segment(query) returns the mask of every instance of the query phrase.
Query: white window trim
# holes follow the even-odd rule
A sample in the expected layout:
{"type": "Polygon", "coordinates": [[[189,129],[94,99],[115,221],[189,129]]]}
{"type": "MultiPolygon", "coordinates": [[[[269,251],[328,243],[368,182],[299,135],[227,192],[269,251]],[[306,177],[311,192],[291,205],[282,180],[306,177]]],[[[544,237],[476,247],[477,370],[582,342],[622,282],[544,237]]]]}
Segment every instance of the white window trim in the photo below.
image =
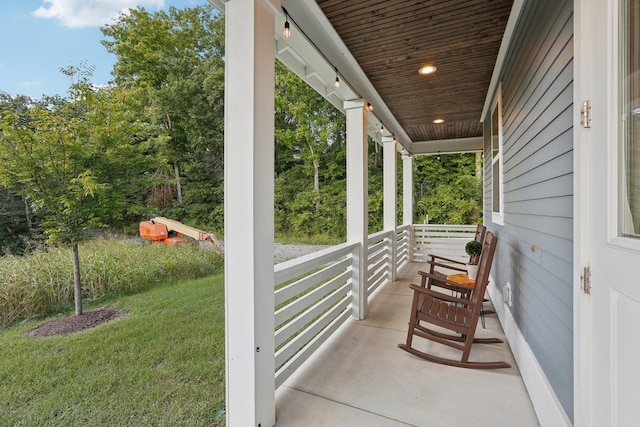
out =
{"type": "Polygon", "coordinates": [[[504,225],[504,186],[503,151],[503,127],[502,104],[502,86],[501,82],[498,86],[494,102],[490,111],[491,133],[493,130],[493,114],[497,108],[498,114],[498,138],[499,150],[497,158],[493,158],[493,136],[492,134],[490,143],[492,180],[497,179],[493,174],[494,163],[499,162],[499,168],[500,172],[498,177],[499,183],[499,190],[500,196],[499,211],[493,211],[494,202],[493,201],[494,194],[492,185],[491,205],[492,213],[492,223],[499,225],[504,225]]]}
{"type": "Polygon", "coordinates": [[[614,112],[610,117],[617,118],[615,122],[611,123],[611,141],[608,148],[609,161],[608,168],[608,179],[610,183],[609,198],[610,213],[608,219],[608,245],[616,248],[638,253],[640,252],[640,240],[636,237],[623,235],[621,222],[623,218],[622,210],[627,196],[623,190],[626,186],[625,149],[624,145],[626,134],[625,129],[626,125],[625,120],[631,119],[624,117],[624,111],[625,93],[623,73],[625,72],[627,57],[621,53],[622,46],[627,43],[626,39],[628,35],[621,9],[617,11],[619,31],[617,37],[613,38],[612,58],[611,62],[612,66],[611,96],[609,108],[614,112]]]}

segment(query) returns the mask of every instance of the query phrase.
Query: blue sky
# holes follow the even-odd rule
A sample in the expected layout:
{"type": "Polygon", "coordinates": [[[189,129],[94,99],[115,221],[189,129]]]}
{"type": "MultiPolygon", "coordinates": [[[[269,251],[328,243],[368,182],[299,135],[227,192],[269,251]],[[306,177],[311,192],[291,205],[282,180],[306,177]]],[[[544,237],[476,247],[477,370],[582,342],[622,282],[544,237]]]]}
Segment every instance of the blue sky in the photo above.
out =
{"type": "Polygon", "coordinates": [[[111,80],[111,71],[116,58],[99,42],[104,38],[99,27],[112,21],[120,11],[140,5],[151,11],[166,9],[171,5],[179,8],[206,4],[207,0],[0,0],[0,39],[2,43],[0,50],[0,91],[14,95],[21,94],[40,99],[43,94],[50,95],[59,94],[65,96],[70,83],[69,79],[59,72],[60,67],[79,66],[82,60],[96,67],[92,80],[94,84],[101,85],[111,80]]]}

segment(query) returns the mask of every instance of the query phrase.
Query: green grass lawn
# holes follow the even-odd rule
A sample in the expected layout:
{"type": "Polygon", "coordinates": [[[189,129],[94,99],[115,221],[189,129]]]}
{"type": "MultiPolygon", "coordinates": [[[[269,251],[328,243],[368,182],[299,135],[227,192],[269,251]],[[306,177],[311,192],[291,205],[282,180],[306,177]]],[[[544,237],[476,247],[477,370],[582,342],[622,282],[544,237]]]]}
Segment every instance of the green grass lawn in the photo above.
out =
{"type": "Polygon", "coordinates": [[[112,298],[102,304],[87,303],[85,309],[104,305],[128,311],[128,316],[99,326],[93,329],[62,337],[27,338],[24,334],[44,321],[22,322],[0,331],[0,426],[224,426],[223,408],[225,395],[224,320],[224,282],[222,273],[202,279],[165,284],[135,295],[112,298]]]}

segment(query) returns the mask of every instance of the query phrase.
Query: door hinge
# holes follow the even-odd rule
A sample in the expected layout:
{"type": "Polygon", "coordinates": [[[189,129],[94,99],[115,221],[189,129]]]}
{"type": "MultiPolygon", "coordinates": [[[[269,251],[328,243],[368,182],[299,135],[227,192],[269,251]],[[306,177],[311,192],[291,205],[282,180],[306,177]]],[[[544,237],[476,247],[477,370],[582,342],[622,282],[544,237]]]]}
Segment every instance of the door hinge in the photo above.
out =
{"type": "Polygon", "coordinates": [[[590,266],[585,266],[583,270],[583,274],[581,277],[581,286],[584,293],[590,295],[591,293],[591,271],[590,266]]]}
{"type": "Polygon", "coordinates": [[[581,125],[585,128],[590,128],[591,126],[591,100],[587,100],[582,103],[581,114],[581,125]]]}

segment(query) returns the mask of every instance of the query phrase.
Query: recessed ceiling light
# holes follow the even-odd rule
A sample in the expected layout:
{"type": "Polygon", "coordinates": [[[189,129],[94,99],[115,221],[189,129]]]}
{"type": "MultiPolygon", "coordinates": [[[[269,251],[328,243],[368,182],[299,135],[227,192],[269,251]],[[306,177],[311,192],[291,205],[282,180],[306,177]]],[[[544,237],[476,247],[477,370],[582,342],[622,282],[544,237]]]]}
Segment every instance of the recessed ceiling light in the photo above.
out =
{"type": "Polygon", "coordinates": [[[435,66],[431,65],[426,65],[419,68],[419,73],[423,75],[431,74],[435,72],[437,69],[435,66]]]}
{"type": "Polygon", "coordinates": [[[436,124],[440,124],[445,122],[445,120],[443,119],[437,119],[433,120],[433,123],[436,124]]]}

